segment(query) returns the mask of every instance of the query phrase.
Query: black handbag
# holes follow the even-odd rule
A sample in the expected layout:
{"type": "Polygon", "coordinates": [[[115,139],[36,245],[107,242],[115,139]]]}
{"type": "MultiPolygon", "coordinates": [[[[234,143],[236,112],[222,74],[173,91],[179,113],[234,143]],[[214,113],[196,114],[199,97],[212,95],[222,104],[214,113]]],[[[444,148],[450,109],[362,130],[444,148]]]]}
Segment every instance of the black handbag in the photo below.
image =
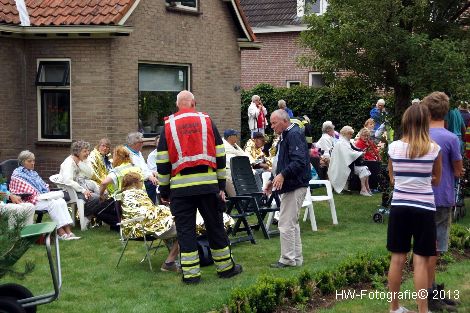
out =
{"type": "Polygon", "coordinates": [[[204,237],[200,237],[197,241],[197,245],[200,262],[200,267],[211,265],[214,263],[211,253],[208,240],[204,237]]]}

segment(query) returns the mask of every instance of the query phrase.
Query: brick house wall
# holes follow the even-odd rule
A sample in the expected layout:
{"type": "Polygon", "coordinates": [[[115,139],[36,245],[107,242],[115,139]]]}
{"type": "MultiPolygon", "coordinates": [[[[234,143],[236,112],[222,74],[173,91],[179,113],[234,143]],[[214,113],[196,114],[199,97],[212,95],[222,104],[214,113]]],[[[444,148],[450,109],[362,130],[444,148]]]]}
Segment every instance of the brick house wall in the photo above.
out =
{"type": "Polygon", "coordinates": [[[297,58],[302,55],[304,49],[299,46],[298,42],[299,32],[282,32],[278,33],[256,33],[257,38],[263,45],[260,50],[242,50],[242,71],[241,75],[242,87],[245,89],[249,89],[261,83],[267,83],[277,87],[286,87],[286,81],[290,80],[295,81],[301,81],[301,85],[309,85],[309,79],[308,74],[311,70],[307,68],[300,67],[297,62],[297,58]]]}
{"type": "MultiPolygon", "coordinates": [[[[94,146],[101,137],[110,137],[113,146],[124,143],[128,132],[137,130],[138,120],[138,63],[190,64],[190,84],[197,101],[199,110],[209,113],[222,133],[225,128],[240,128],[240,77],[241,57],[237,42],[239,34],[226,3],[220,0],[200,1],[202,14],[198,15],[167,11],[164,1],[142,0],[126,23],[134,28],[130,36],[100,39],[28,39],[0,38],[0,66],[3,72],[0,87],[0,105],[4,122],[0,132],[1,143],[0,160],[15,158],[21,150],[28,149],[36,154],[37,163],[36,168],[42,177],[46,178],[59,171],[60,164],[70,152],[70,143],[38,142],[38,110],[37,89],[35,85],[37,58],[71,58],[71,80],[72,140],[84,139],[94,146]]],[[[148,147],[145,154],[152,150],[148,147]]]]}
{"type": "Polygon", "coordinates": [[[25,103],[22,96],[24,88],[24,77],[23,66],[24,62],[23,53],[23,42],[0,38],[0,66],[1,70],[0,75],[0,116],[1,120],[0,127],[0,160],[4,160],[16,154],[18,146],[24,146],[26,141],[26,123],[23,123],[25,112],[25,103]]]}

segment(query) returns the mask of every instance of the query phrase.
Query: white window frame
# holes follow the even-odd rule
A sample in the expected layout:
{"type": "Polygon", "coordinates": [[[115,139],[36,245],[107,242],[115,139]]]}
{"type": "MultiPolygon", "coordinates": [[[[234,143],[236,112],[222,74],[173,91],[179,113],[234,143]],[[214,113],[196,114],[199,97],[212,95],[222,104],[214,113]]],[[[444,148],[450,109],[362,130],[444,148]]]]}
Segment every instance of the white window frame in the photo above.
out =
{"type": "Polygon", "coordinates": [[[297,85],[301,86],[302,84],[300,80],[287,80],[286,83],[287,88],[291,88],[292,87],[291,84],[294,83],[294,86],[297,85]]]}
{"type": "MultiPolygon", "coordinates": [[[[318,75],[322,76],[324,75],[320,72],[309,72],[309,87],[322,87],[320,86],[312,86],[313,82],[312,76],[314,75],[318,75]]],[[[323,86],[326,84],[321,85],[323,86]]]]}
{"type": "Polygon", "coordinates": [[[40,62],[54,62],[65,61],[69,63],[69,86],[37,86],[37,96],[38,128],[38,141],[45,142],[72,142],[73,135],[72,122],[72,115],[73,117],[72,108],[72,94],[71,92],[72,88],[71,71],[72,73],[71,64],[72,63],[70,58],[37,58],[36,73],[38,72],[40,62]],[[69,96],[70,104],[69,102],[70,110],[69,120],[70,126],[70,138],[66,139],[60,139],[42,138],[42,106],[41,100],[42,102],[41,91],[43,90],[69,90],[69,96]]]}
{"type": "MultiPolygon", "coordinates": [[[[297,16],[300,17],[304,16],[307,10],[306,9],[306,0],[297,0],[297,16]]],[[[320,15],[321,15],[325,13],[328,6],[328,1],[326,0],[316,0],[319,2],[320,6],[320,12],[315,14],[320,15]]],[[[308,12],[309,14],[312,12],[308,12]]]]}
{"type": "Polygon", "coordinates": [[[181,1],[173,1],[176,3],[173,6],[167,3],[168,6],[171,6],[175,8],[192,11],[197,12],[199,11],[199,0],[195,0],[195,7],[187,6],[181,4],[181,1]]]}

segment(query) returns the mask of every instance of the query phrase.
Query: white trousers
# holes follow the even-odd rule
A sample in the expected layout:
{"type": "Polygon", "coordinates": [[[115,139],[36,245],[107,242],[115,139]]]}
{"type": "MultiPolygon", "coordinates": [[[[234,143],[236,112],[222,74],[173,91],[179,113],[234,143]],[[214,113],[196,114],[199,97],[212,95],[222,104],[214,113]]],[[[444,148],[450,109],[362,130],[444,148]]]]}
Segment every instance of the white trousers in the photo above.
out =
{"type": "Polygon", "coordinates": [[[278,227],[280,232],[281,250],[281,255],[279,261],[281,263],[292,266],[301,266],[303,262],[302,247],[299,222],[299,213],[307,191],[307,187],[302,187],[293,191],[281,194],[280,196],[281,200],[280,213],[278,227]]]}
{"type": "Polygon", "coordinates": [[[10,212],[8,224],[11,229],[14,226],[15,222],[17,216],[21,215],[25,215],[25,225],[28,225],[33,224],[34,220],[34,216],[35,212],[34,205],[30,203],[24,203],[18,204],[10,203],[6,204],[0,203],[0,213],[3,212],[10,212]]]}
{"type": "Polygon", "coordinates": [[[72,224],[73,222],[67,207],[65,200],[61,198],[62,199],[43,200],[39,200],[36,205],[36,210],[47,210],[52,220],[57,224],[57,228],[60,228],[64,226],[72,224]]]}

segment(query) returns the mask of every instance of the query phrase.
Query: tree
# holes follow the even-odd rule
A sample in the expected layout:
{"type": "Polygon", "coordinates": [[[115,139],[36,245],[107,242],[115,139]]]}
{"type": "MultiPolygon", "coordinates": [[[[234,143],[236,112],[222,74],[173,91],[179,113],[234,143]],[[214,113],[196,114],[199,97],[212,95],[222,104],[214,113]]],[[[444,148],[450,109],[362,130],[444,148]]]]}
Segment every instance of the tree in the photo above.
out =
{"type": "Polygon", "coordinates": [[[342,79],[340,75],[334,76],[339,71],[345,71],[377,88],[382,88],[386,91],[393,90],[395,97],[395,117],[400,118],[410,102],[412,96],[422,96],[432,91],[438,90],[447,92],[453,100],[461,100],[470,94],[470,40],[468,28],[470,23],[470,0],[328,0],[329,5],[325,14],[318,16],[314,14],[306,15],[305,20],[309,28],[301,34],[302,43],[313,52],[302,57],[302,63],[320,70],[333,80],[342,79]]]}

